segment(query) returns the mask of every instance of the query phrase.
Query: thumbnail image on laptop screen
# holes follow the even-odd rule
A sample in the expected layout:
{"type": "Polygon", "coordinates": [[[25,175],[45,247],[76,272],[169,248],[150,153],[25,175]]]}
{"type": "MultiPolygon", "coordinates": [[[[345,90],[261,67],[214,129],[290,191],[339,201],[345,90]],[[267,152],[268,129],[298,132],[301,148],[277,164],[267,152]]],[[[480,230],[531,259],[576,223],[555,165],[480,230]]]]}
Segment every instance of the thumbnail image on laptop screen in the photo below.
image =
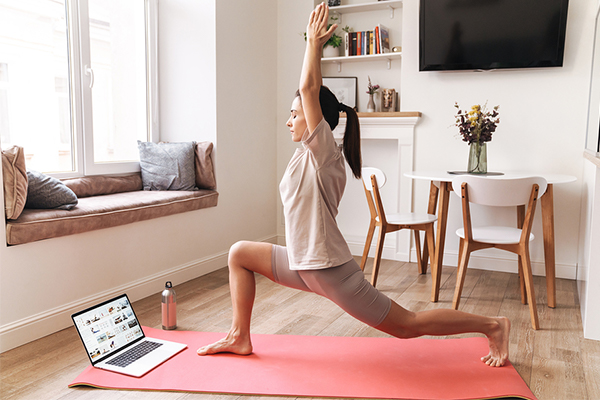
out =
{"type": "Polygon", "coordinates": [[[121,296],[107,302],[74,315],[73,320],[78,330],[82,340],[92,362],[95,363],[144,335],[132,309],[130,302],[126,296],[121,296]]]}

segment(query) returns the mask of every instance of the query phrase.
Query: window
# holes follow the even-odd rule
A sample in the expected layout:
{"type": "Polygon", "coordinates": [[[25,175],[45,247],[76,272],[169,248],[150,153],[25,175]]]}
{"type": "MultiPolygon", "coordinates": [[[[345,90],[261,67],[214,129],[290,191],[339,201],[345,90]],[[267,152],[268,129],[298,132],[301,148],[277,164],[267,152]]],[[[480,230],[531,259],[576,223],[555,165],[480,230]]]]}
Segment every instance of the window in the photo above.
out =
{"type": "Polygon", "coordinates": [[[3,149],[16,144],[25,148],[27,167],[60,177],[131,172],[139,170],[137,140],[157,140],[157,105],[156,0],[30,0],[26,1],[0,0],[0,138],[3,149]]]}

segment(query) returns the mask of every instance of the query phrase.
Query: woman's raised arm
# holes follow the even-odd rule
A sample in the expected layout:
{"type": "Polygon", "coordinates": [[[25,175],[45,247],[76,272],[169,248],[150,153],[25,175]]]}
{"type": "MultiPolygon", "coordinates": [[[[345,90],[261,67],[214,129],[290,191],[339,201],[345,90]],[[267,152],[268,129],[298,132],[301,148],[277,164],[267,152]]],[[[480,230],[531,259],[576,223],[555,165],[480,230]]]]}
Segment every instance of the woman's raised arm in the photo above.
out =
{"type": "Polygon", "coordinates": [[[323,46],[331,36],[337,27],[334,23],[328,30],[329,11],[328,7],[322,2],[311,13],[307,27],[307,44],[301,74],[299,88],[302,100],[302,106],[309,131],[311,134],[321,121],[323,117],[319,101],[319,92],[322,84],[321,63],[321,58],[323,46]]]}

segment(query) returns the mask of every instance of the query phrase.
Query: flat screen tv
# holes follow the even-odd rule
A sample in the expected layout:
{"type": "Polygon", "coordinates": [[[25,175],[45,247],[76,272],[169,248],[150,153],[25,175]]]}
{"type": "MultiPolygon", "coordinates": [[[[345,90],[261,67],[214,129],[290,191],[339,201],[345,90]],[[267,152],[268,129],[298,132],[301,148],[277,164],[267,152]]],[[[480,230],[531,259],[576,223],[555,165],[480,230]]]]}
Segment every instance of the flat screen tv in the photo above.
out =
{"type": "Polygon", "coordinates": [[[561,67],[563,63],[568,0],[420,0],[420,71],[461,70],[489,70],[507,68],[561,67]]]}

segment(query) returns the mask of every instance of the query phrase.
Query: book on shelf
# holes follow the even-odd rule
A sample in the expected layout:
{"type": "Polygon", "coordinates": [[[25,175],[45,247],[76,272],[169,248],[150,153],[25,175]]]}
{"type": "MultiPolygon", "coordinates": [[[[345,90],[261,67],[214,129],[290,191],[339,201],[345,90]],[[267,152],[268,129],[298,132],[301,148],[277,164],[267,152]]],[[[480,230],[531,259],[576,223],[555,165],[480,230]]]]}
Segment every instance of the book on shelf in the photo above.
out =
{"type": "Polygon", "coordinates": [[[344,38],[345,42],[345,56],[368,55],[387,53],[391,52],[389,36],[389,29],[383,25],[380,24],[372,30],[353,32],[345,32],[344,38]]]}
{"type": "Polygon", "coordinates": [[[379,42],[380,44],[380,53],[387,53],[391,52],[391,49],[389,35],[389,29],[383,25],[379,24],[381,25],[378,25],[380,38],[379,42]]]}
{"type": "Polygon", "coordinates": [[[345,32],[344,35],[344,46],[345,44],[344,50],[344,54],[347,58],[350,54],[350,32],[345,32]]]}

